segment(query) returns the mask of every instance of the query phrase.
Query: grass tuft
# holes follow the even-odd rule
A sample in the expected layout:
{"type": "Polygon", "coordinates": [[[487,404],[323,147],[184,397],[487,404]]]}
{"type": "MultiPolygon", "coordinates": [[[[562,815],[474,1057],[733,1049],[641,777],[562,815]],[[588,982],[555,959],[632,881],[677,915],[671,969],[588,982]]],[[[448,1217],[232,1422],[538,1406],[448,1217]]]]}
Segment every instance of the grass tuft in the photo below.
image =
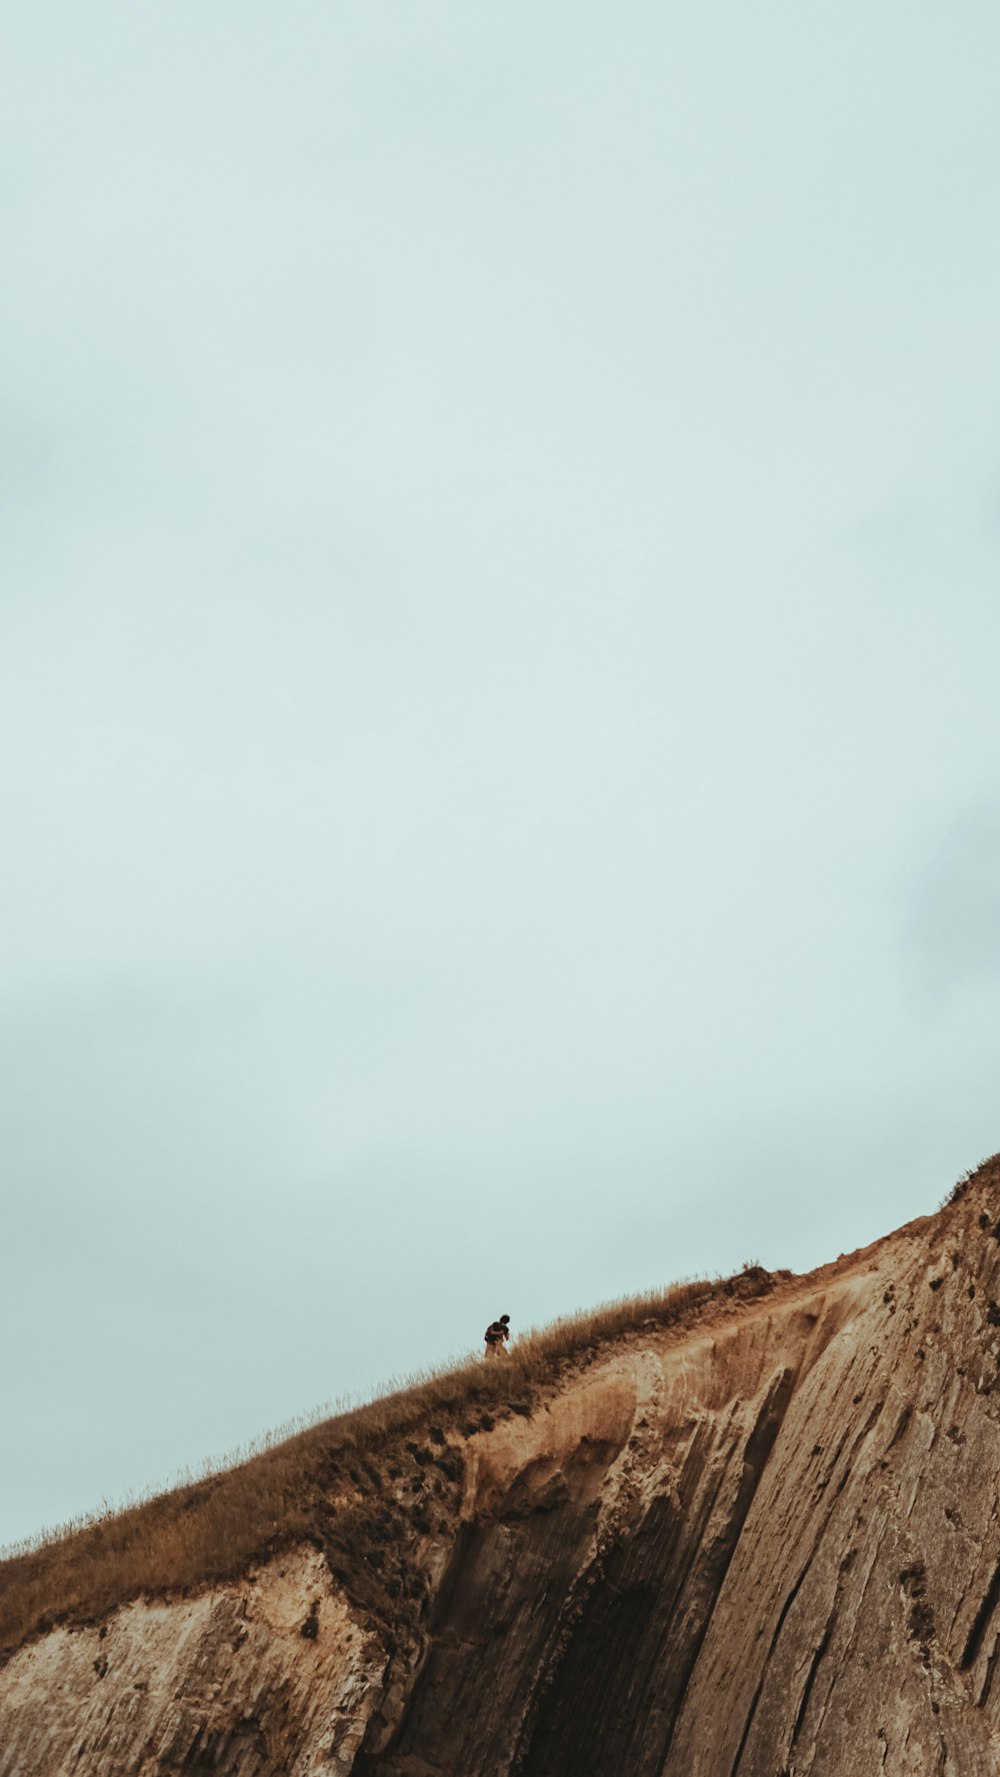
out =
{"type": "Polygon", "coordinates": [[[943,1208],[959,1203],[965,1196],[974,1182],[985,1183],[996,1183],[1000,1174],[1000,1154],[995,1154],[986,1158],[977,1165],[966,1170],[956,1182],[938,1207],[943,1208]]]}

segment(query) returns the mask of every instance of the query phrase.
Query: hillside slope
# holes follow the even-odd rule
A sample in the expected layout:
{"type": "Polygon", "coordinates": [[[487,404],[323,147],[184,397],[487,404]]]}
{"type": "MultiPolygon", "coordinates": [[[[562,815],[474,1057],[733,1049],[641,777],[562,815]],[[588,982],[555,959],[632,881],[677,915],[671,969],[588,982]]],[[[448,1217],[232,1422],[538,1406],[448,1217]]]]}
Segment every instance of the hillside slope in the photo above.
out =
{"type": "Polygon", "coordinates": [[[484,1412],[477,1380],[405,1399],[365,1443],[302,1441],[313,1516],[274,1522],[271,1545],[237,1571],[193,1581],[183,1523],[209,1508],[183,1498],[142,1509],[176,1527],[185,1591],[125,1596],[101,1615],[73,1576],[95,1545],[82,1539],[0,1569],[0,1600],[22,1639],[0,1672],[0,1777],[174,1777],[175,1772],[229,1772],[233,1777],[841,1777],[844,1772],[988,1777],[1000,1769],[1000,1161],[991,1161],[938,1213],[805,1278],[752,1278],[691,1293],[671,1312],[626,1318],[590,1341],[565,1340],[545,1356],[484,1382],[495,1394],[484,1412]],[[64,1622],[10,1615],[48,1562],[75,1601],[64,1622]]]}

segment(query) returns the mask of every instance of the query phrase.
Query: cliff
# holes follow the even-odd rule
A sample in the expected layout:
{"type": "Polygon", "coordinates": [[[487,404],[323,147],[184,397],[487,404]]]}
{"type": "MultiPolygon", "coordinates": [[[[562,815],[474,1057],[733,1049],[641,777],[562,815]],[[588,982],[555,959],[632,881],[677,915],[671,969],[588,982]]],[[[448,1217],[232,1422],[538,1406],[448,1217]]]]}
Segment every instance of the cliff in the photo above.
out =
{"type": "MultiPolygon", "coordinates": [[[[757,1274],[664,1300],[664,1309],[549,1346],[532,1367],[512,1361],[483,1412],[476,1377],[401,1404],[378,1429],[328,1431],[299,1443],[318,1487],[309,1524],[273,1525],[272,1543],[239,1571],[154,1595],[140,1590],[99,1611],[78,1582],[60,1621],[14,1609],[57,1556],[46,1551],[0,1568],[0,1601],[21,1625],[0,1675],[0,1777],[162,1777],[210,1771],[250,1777],[323,1773],[376,1777],[837,1777],[844,1773],[989,1777],[1000,1769],[1000,1521],[1000,1161],[989,1162],[938,1213],[806,1278],[757,1274]]],[[[170,1526],[209,1508],[195,1500],[142,1508],[170,1526]]],[[[83,1541],[59,1549],[68,1600],[83,1541]]]]}

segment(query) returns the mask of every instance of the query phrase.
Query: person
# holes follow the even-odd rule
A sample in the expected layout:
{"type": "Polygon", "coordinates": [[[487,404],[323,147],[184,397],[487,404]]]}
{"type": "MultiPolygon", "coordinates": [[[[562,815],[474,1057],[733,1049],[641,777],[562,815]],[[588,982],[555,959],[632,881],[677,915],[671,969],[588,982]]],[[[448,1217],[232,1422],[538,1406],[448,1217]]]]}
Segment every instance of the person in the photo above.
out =
{"type": "Polygon", "coordinates": [[[503,1314],[486,1329],[485,1338],[485,1357],[498,1357],[504,1354],[504,1344],[509,1338],[509,1314],[503,1314]]]}

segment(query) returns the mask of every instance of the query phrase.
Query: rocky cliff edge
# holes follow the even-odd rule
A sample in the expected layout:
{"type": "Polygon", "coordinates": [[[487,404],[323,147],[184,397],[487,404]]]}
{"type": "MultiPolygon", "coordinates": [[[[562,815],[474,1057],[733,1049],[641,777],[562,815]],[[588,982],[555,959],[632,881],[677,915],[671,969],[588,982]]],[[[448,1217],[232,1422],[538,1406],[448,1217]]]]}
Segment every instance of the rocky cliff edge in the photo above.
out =
{"type": "MultiPolygon", "coordinates": [[[[101,1615],[76,1606],[60,1621],[37,1623],[0,1671],[0,1777],[164,1777],[209,1770],[237,1777],[696,1777],[992,1776],[1000,1770],[1000,1522],[1000,1159],[961,1184],[942,1211],[805,1278],[759,1274],[695,1292],[682,1315],[652,1314],[553,1355],[546,1374],[510,1371],[510,1394],[470,1423],[466,1406],[414,1415],[330,1459],[323,1517],[287,1538],[276,1521],[273,1546],[234,1576],[126,1599],[101,1615]]],[[[33,1570],[28,1556],[0,1571],[0,1600],[27,1586],[33,1570]]]]}

